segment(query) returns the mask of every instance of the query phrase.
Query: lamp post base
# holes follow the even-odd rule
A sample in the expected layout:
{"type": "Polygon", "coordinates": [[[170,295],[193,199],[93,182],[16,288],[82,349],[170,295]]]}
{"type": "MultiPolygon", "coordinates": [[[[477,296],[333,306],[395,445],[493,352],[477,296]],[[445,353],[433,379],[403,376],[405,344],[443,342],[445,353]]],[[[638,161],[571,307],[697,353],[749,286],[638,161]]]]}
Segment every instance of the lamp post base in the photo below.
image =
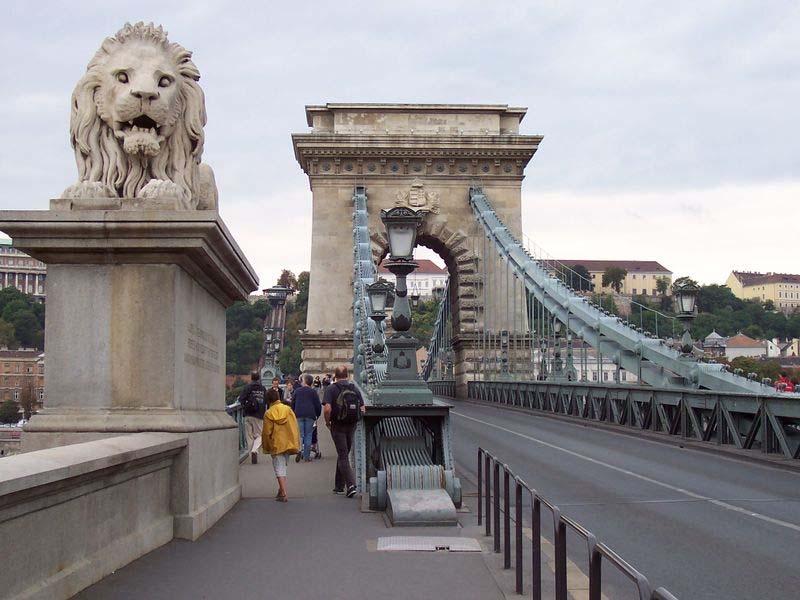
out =
{"type": "Polygon", "coordinates": [[[403,331],[394,334],[387,340],[386,344],[388,351],[387,376],[379,388],[375,391],[373,396],[375,404],[386,405],[424,405],[433,403],[433,395],[425,382],[420,379],[417,368],[416,353],[417,340],[403,331]]]}

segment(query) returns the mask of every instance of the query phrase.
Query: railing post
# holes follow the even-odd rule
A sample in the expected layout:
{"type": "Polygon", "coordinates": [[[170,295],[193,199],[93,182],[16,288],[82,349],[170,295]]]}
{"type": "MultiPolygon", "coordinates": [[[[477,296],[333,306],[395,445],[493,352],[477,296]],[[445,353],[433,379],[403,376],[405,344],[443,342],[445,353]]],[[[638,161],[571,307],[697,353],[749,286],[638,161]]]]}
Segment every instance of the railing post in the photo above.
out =
{"type": "Polygon", "coordinates": [[[494,514],[494,552],[499,554],[501,550],[500,545],[500,468],[500,464],[495,459],[494,466],[494,480],[493,484],[494,500],[493,510],[494,514]]]}
{"type": "Polygon", "coordinates": [[[482,523],[482,483],[483,473],[482,456],[483,452],[481,447],[478,448],[477,475],[478,501],[477,512],[477,521],[479,527],[482,523]]]}
{"type": "Polygon", "coordinates": [[[535,491],[531,491],[532,511],[532,558],[532,596],[533,600],[541,600],[541,595],[542,591],[541,586],[541,502],[535,491]]]}
{"type": "Polygon", "coordinates": [[[522,540],[522,486],[520,480],[515,477],[515,547],[516,593],[520,595],[523,593],[523,563],[522,540]]]}
{"type": "Polygon", "coordinates": [[[559,509],[554,507],[553,512],[554,529],[555,573],[555,600],[568,600],[567,589],[567,577],[566,544],[566,524],[562,521],[559,509]]]}
{"type": "Polygon", "coordinates": [[[504,569],[510,569],[511,565],[510,530],[510,480],[508,468],[504,463],[503,468],[503,476],[504,480],[503,485],[504,519],[503,546],[504,544],[504,569]]]}
{"type": "Polygon", "coordinates": [[[595,537],[590,534],[587,540],[589,555],[589,600],[601,600],[602,574],[602,556],[597,549],[597,542],[595,537]]]}
{"type": "Polygon", "coordinates": [[[484,458],[485,470],[484,468],[485,484],[485,495],[484,499],[485,505],[485,535],[487,536],[491,535],[491,514],[490,510],[491,494],[490,455],[486,454],[484,458]]]}

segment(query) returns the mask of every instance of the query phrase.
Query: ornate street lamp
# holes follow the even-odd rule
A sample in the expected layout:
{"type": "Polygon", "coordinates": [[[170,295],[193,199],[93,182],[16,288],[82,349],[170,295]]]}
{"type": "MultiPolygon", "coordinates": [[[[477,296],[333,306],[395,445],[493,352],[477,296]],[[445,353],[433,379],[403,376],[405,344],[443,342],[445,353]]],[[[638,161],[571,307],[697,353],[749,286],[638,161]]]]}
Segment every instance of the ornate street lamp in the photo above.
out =
{"type": "Polygon", "coordinates": [[[367,285],[367,291],[370,301],[371,308],[373,313],[385,313],[387,307],[389,295],[393,292],[394,286],[389,282],[382,278],[381,278],[371,284],[367,285]]]}
{"type": "Polygon", "coordinates": [[[386,228],[389,243],[390,257],[382,263],[396,278],[393,312],[391,322],[394,332],[385,343],[388,351],[387,373],[382,385],[376,392],[376,403],[387,405],[432,404],[433,396],[425,383],[418,376],[416,354],[417,340],[408,333],[412,323],[411,310],[408,297],[407,278],[419,265],[413,261],[413,250],[416,244],[417,232],[427,215],[427,211],[417,211],[403,206],[381,211],[381,219],[386,228]]]}
{"type": "Polygon", "coordinates": [[[386,316],[387,300],[394,287],[391,283],[381,278],[373,283],[366,286],[367,293],[370,301],[371,309],[370,318],[374,321],[376,325],[372,343],[372,348],[375,353],[379,354],[383,352],[385,348],[382,323],[386,316]]]}
{"type": "Polygon", "coordinates": [[[680,349],[684,356],[690,355],[692,351],[694,343],[690,334],[691,324],[696,315],[696,303],[699,292],[698,286],[691,280],[687,278],[682,278],[673,283],[673,296],[675,299],[677,310],[677,316],[683,327],[683,333],[680,342],[680,349]]]}
{"type": "Polygon", "coordinates": [[[509,331],[504,329],[500,331],[500,379],[506,379],[509,377],[509,331]]]}
{"type": "Polygon", "coordinates": [[[561,321],[554,317],[553,322],[553,337],[554,349],[552,367],[553,378],[559,380],[563,378],[563,362],[561,356],[561,333],[562,325],[561,321]]]}
{"type": "Polygon", "coordinates": [[[260,366],[263,379],[270,379],[274,376],[280,376],[280,370],[277,365],[277,357],[283,344],[285,321],[285,306],[288,296],[294,292],[288,287],[278,285],[263,290],[266,297],[272,308],[269,315],[264,324],[264,341],[260,366]]]}
{"type": "Polygon", "coordinates": [[[425,218],[427,211],[418,211],[405,207],[396,207],[389,210],[381,210],[381,219],[387,230],[391,256],[392,260],[412,260],[418,230],[425,218]]]}

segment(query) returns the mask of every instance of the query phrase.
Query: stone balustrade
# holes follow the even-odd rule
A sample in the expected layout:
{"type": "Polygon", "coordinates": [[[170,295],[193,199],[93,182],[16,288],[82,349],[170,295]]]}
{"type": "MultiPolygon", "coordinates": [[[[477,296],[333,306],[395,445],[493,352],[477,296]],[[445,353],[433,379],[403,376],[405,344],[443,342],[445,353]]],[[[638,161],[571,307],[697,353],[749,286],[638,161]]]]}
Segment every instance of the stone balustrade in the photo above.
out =
{"type": "Polygon", "coordinates": [[[20,454],[0,459],[0,554],[3,558],[3,567],[0,571],[0,588],[3,598],[68,598],[117,569],[171,540],[175,527],[173,495],[180,494],[181,478],[173,474],[187,446],[187,435],[167,433],[136,433],[20,454]]]}

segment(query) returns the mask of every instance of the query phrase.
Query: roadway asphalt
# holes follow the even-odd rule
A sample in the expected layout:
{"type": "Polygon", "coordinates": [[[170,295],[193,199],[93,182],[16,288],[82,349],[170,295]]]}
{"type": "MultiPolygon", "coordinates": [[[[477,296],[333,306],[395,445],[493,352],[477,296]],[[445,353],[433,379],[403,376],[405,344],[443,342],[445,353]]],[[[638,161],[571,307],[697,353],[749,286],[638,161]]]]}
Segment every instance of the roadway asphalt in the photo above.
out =
{"type": "MultiPolygon", "coordinates": [[[[508,464],[521,478],[587,528],[647,577],[652,586],[664,586],[682,600],[725,599],[771,599],[800,598],[800,473],[589,427],[579,422],[569,422],[493,406],[457,401],[453,412],[453,447],[459,472],[475,480],[478,445],[508,464]]],[[[633,588],[610,574],[611,567],[604,568],[604,590],[610,598],[631,598],[633,588]]],[[[573,537],[568,546],[569,556],[586,572],[586,549],[573,537]]],[[[542,515],[543,526],[552,525],[547,514],[542,515]]]]}

